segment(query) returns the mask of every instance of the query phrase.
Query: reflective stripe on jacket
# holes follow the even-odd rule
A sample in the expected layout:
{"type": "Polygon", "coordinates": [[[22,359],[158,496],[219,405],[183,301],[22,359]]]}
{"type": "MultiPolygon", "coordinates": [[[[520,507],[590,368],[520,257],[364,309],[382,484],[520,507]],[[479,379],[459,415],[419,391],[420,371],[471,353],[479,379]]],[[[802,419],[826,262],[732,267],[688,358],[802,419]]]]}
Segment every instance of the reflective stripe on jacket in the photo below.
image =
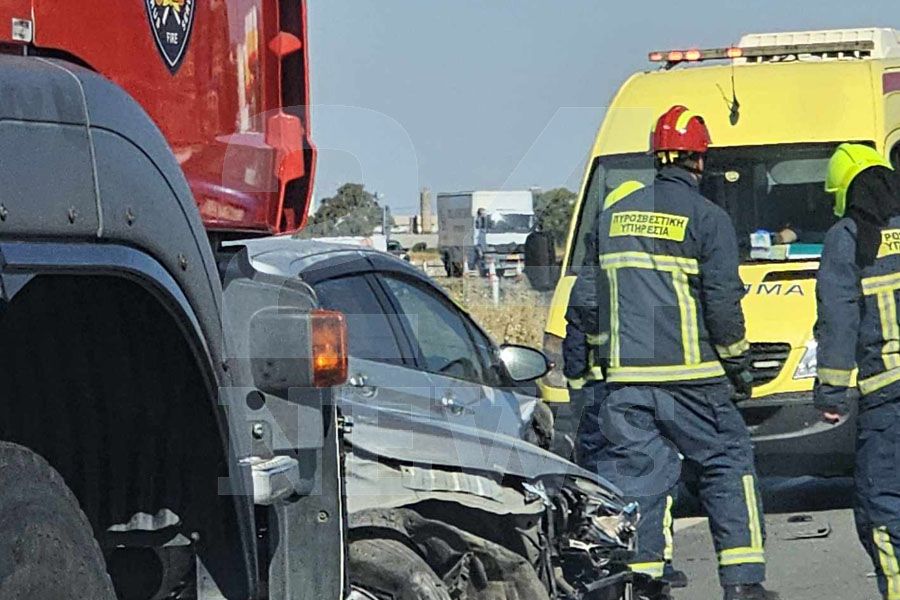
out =
{"type": "MultiPolygon", "coordinates": [[[[598,381],[604,378],[603,368],[608,354],[609,328],[608,299],[604,293],[602,298],[598,296],[598,276],[605,277],[598,265],[598,255],[596,233],[591,231],[586,241],[585,257],[586,264],[582,265],[570,294],[569,302],[565,316],[567,323],[567,335],[563,345],[563,353],[566,370],[575,374],[568,377],[570,386],[576,389],[591,381],[598,381]],[[598,307],[598,302],[601,298],[605,304],[604,308],[598,307]],[[604,317],[604,322],[600,322],[601,313],[604,317]]],[[[637,181],[626,181],[607,195],[601,210],[606,210],[622,199],[645,186],[637,181]]]]}
{"type": "Polygon", "coordinates": [[[732,358],[748,351],[741,302],[745,290],[738,274],[738,251],[734,228],[727,213],[700,195],[696,178],[685,170],[675,167],[661,169],[653,186],[636,190],[603,211],[599,220],[597,235],[600,266],[606,277],[597,277],[600,310],[607,312],[610,331],[608,381],[629,383],[680,382],[716,379],[725,374],[719,358],[732,358]]]}
{"type": "Polygon", "coordinates": [[[586,385],[604,380],[604,372],[600,360],[602,340],[598,340],[596,336],[587,336],[575,328],[571,324],[567,324],[566,335],[562,350],[564,365],[563,370],[570,388],[575,389],[581,389],[586,385]]]}
{"type": "Polygon", "coordinates": [[[897,300],[900,289],[900,217],[895,217],[882,232],[882,244],[874,264],[861,270],[856,261],[856,224],[846,217],[834,225],[827,234],[817,280],[818,319],[816,325],[818,375],[815,396],[816,405],[823,409],[846,413],[853,395],[850,389],[856,375],[859,392],[864,396],[861,409],[881,403],[867,396],[883,391],[879,398],[896,397],[900,392],[900,322],[898,318],[897,300]]]}

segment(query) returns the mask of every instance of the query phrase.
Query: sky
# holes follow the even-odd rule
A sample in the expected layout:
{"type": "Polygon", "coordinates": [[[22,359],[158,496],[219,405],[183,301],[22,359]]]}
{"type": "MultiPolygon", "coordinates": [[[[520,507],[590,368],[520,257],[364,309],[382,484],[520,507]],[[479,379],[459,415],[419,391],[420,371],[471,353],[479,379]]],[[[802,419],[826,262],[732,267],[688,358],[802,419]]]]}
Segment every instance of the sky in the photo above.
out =
{"type": "Polygon", "coordinates": [[[320,151],[315,198],[330,196],[344,182],[363,183],[369,191],[378,192],[396,215],[417,213],[419,190],[425,186],[436,192],[482,189],[579,188],[589,148],[611,96],[631,73],[650,68],[646,55],[652,50],[699,47],[724,47],[736,42],[743,33],[871,26],[900,27],[897,0],[742,0],[692,1],[627,0],[308,0],[313,113],[312,132],[320,151]]]}

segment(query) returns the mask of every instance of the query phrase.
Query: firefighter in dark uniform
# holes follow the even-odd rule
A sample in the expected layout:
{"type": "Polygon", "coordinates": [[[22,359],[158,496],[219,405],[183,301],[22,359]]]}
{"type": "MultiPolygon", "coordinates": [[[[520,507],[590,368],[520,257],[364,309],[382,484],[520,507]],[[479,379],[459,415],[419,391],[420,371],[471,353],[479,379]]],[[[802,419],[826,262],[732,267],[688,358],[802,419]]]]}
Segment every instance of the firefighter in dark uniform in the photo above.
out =
{"type": "MultiPolygon", "coordinates": [[[[580,466],[595,472],[599,432],[597,408],[605,398],[606,390],[601,359],[604,353],[602,349],[608,338],[608,330],[601,331],[597,323],[596,310],[591,311],[592,306],[596,307],[595,295],[596,291],[595,277],[598,267],[595,260],[590,261],[581,268],[571,292],[566,315],[566,336],[562,344],[563,372],[567,379],[569,392],[568,417],[572,423],[569,428],[575,435],[574,459],[580,466]]],[[[596,243],[591,237],[586,243],[586,256],[596,255],[596,243]]]]}
{"type": "Polygon", "coordinates": [[[859,537],[874,562],[880,592],[886,600],[900,600],[900,471],[897,464],[897,440],[900,435],[900,323],[896,304],[900,290],[900,186],[889,162],[870,146],[844,143],[831,159],[826,190],[835,194],[835,214],[842,219],[827,233],[817,281],[818,320],[816,326],[818,374],[814,400],[828,422],[837,423],[850,411],[851,402],[858,402],[859,413],[855,479],[856,487],[855,517],[859,537]],[[856,386],[853,373],[858,369],[856,386]]]}
{"type": "MultiPolygon", "coordinates": [[[[591,232],[585,239],[585,264],[581,266],[571,292],[566,315],[566,334],[562,348],[564,371],[568,383],[570,409],[577,433],[574,459],[582,467],[595,473],[597,469],[598,453],[602,440],[602,434],[599,422],[599,408],[607,395],[603,371],[608,350],[609,322],[600,323],[597,296],[597,277],[601,275],[598,260],[599,256],[595,232],[591,232]]],[[[602,209],[608,208],[627,195],[645,186],[636,181],[628,181],[619,186],[605,198],[602,209]]]]}
{"type": "MultiPolygon", "coordinates": [[[[603,376],[608,354],[609,322],[599,323],[596,276],[604,276],[599,269],[596,236],[591,232],[585,243],[585,263],[580,269],[571,293],[566,316],[566,335],[562,348],[565,375],[568,382],[570,420],[575,422],[571,428],[577,431],[574,459],[582,468],[597,474],[603,443],[603,429],[600,419],[600,410],[607,396],[607,387],[603,376]]],[[[673,520],[672,511],[675,498],[671,494],[666,500],[666,512],[664,516],[666,547],[664,554],[665,564],[662,580],[674,588],[685,588],[688,584],[687,575],[673,566],[673,520]]],[[[641,182],[627,181],[614,190],[605,198],[602,209],[606,209],[628,195],[644,187],[641,182]]]]}
{"type": "MultiPolygon", "coordinates": [[[[579,465],[590,471],[596,472],[598,453],[602,439],[599,421],[599,408],[606,396],[606,388],[603,371],[608,350],[609,330],[608,320],[601,324],[597,296],[597,277],[601,275],[596,234],[592,232],[585,238],[585,264],[581,266],[571,292],[566,314],[566,336],[562,345],[563,370],[568,382],[571,418],[575,421],[574,428],[577,432],[574,458],[579,465]]],[[[605,198],[602,208],[604,210],[629,194],[644,187],[639,181],[627,181],[614,190],[605,198]]]]}
{"type": "Polygon", "coordinates": [[[678,105],[665,113],[656,124],[652,141],[658,172],[654,185],[633,192],[601,212],[597,233],[599,264],[606,277],[597,277],[600,323],[608,320],[610,335],[606,378],[609,395],[598,412],[605,438],[599,456],[599,471],[619,486],[628,498],[640,501],[643,516],[639,528],[639,552],[631,569],[653,579],[640,593],[645,598],[665,597],[666,587],[655,583],[663,576],[666,558],[671,554],[670,494],[679,481],[682,459],[693,462],[700,470],[700,498],[707,512],[718,558],[720,579],[725,600],[777,598],[763,588],[765,569],[763,512],[749,433],[733,399],[750,394],[749,352],[741,303],[745,290],[738,273],[738,249],[733,225],[728,214],[698,193],[710,137],[703,118],[678,105]]]}

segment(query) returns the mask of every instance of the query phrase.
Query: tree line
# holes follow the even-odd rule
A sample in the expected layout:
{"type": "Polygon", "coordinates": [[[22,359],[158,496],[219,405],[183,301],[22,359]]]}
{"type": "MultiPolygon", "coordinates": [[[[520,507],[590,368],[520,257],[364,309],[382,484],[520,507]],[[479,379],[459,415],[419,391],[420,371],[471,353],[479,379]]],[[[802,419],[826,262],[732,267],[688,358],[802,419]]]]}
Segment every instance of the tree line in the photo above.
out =
{"type": "MultiPolygon", "coordinates": [[[[371,235],[382,225],[383,209],[374,194],[366,190],[363,184],[355,183],[346,183],[338,188],[334,195],[323,199],[301,234],[302,237],[366,237],[371,235]]],[[[577,195],[566,188],[556,188],[535,194],[535,211],[544,229],[553,235],[558,245],[564,245],[577,195]]],[[[393,225],[393,219],[388,215],[388,224],[393,225]]]]}

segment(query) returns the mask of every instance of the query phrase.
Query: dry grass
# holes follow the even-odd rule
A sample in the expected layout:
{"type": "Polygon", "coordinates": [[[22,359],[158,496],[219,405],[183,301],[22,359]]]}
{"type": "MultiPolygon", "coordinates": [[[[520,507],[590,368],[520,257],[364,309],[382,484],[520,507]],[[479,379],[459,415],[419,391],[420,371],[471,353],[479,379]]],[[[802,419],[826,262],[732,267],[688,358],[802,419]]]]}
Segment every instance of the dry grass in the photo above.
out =
{"type": "Polygon", "coordinates": [[[537,348],[541,347],[550,296],[532,290],[527,282],[505,279],[500,281],[500,304],[496,307],[492,301],[490,283],[485,279],[475,278],[453,279],[437,277],[434,279],[445,288],[458,303],[499,343],[521,344],[537,348]]]}
{"type": "Polygon", "coordinates": [[[440,264],[440,256],[437,250],[432,249],[428,249],[424,251],[410,251],[411,262],[419,266],[422,262],[427,261],[430,263],[440,264]]]}

